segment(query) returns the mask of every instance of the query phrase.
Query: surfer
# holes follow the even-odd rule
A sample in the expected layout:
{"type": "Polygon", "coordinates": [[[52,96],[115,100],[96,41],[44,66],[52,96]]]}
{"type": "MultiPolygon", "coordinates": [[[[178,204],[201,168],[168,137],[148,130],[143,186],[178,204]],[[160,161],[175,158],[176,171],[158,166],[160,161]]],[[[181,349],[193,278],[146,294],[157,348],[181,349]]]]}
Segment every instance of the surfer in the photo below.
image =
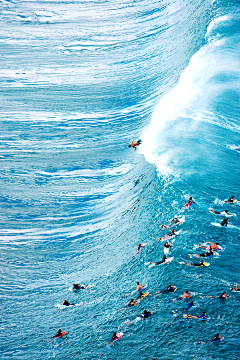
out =
{"type": "Polygon", "coordinates": [[[183,263],[186,265],[197,267],[208,266],[204,261],[203,258],[199,264],[183,263]]]}
{"type": "Polygon", "coordinates": [[[171,250],[169,249],[173,246],[171,245],[167,242],[166,242],[163,247],[164,249],[168,249],[171,250]]]}
{"type": "Polygon", "coordinates": [[[60,328],[55,336],[52,336],[52,338],[54,338],[61,337],[63,334],[60,328]]]}
{"type": "Polygon", "coordinates": [[[221,215],[225,215],[226,217],[231,216],[229,217],[233,216],[237,216],[235,214],[231,214],[227,211],[229,210],[225,210],[221,212],[217,211],[213,210],[215,209],[209,208],[209,211],[213,212],[214,214],[221,215]]]}
{"type": "Polygon", "coordinates": [[[211,341],[221,341],[225,338],[222,337],[221,338],[218,332],[213,338],[211,341]]]}
{"type": "Polygon", "coordinates": [[[144,310],[143,314],[140,316],[143,318],[147,318],[151,316],[152,314],[152,312],[145,310],[144,310]]]}
{"type": "Polygon", "coordinates": [[[73,290],[86,289],[88,288],[88,286],[86,287],[85,285],[81,284],[77,284],[73,283],[72,286],[72,288],[73,290]]]}
{"type": "Polygon", "coordinates": [[[221,299],[226,299],[231,296],[227,295],[225,291],[218,297],[221,299]]]}
{"type": "Polygon", "coordinates": [[[164,229],[162,230],[166,229],[172,225],[175,225],[182,222],[178,219],[177,215],[175,215],[173,219],[169,220],[169,225],[162,225],[160,226],[164,229]]]}
{"type": "Polygon", "coordinates": [[[221,222],[221,226],[227,226],[228,224],[229,217],[228,219],[228,217],[221,222]]]}
{"type": "MultiPolygon", "coordinates": [[[[219,245],[218,241],[217,243],[210,242],[206,242],[206,244],[211,244],[212,249],[213,251],[218,250],[222,250],[222,248],[217,245],[219,245]]],[[[204,248],[205,248],[204,245],[199,247],[204,248]]]]}
{"type": "Polygon", "coordinates": [[[199,316],[194,316],[189,314],[185,314],[187,315],[186,318],[192,318],[200,320],[209,320],[209,318],[207,318],[206,313],[207,312],[203,312],[203,315],[199,316]]]}
{"type": "Polygon", "coordinates": [[[139,252],[141,248],[147,246],[145,244],[143,245],[142,246],[140,242],[138,245],[138,247],[137,251],[139,252]]]}
{"type": "Polygon", "coordinates": [[[185,299],[190,298],[192,297],[192,293],[189,293],[189,291],[185,291],[185,293],[181,296],[179,298],[170,300],[171,301],[176,301],[185,299]]]}
{"type": "Polygon", "coordinates": [[[118,340],[118,337],[115,331],[112,336],[112,341],[116,340],[117,338],[118,340]]]}
{"type": "Polygon", "coordinates": [[[68,301],[64,299],[62,303],[62,305],[67,306],[74,305],[76,304],[72,304],[68,302],[68,301]]]}
{"type": "Polygon", "coordinates": [[[231,196],[226,202],[230,203],[234,203],[236,199],[234,199],[234,196],[231,196]]]}
{"type": "Polygon", "coordinates": [[[130,145],[127,146],[129,147],[133,147],[134,149],[135,150],[136,150],[136,146],[140,146],[138,145],[142,144],[142,140],[141,139],[136,142],[134,142],[133,138],[130,145]]]}
{"type": "Polygon", "coordinates": [[[162,264],[168,261],[166,260],[171,258],[167,258],[165,254],[162,259],[163,260],[161,260],[157,262],[150,262],[146,264],[158,265],[162,264]]]}
{"type": "Polygon", "coordinates": [[[240,289],[237,288],[237,285],[235,285],[235,288],[230,288],[230,290],[238,291],[239,293],[240,289]]]}
{"type": "Polygon", "coordinates": [[[201,255],[195,254],[191,255],[190,253],[189,256],[190,254],[190,258],[195,257],[205,257],[214,256],[212,247],[210,245],[210,248],[208,252],[200,254],[201,255]]]}
{"type": "Polygon", "coordinates": [[[173,284],[169,284],[169,286],[163,291],[167,293],[170,292],[175,292],[177,289],[177,287],[172,285],[173,284]]]}
{"type": "MultiPolygon", "coordinates": [[[[173,230],[171,232],[166,235],[169,237],[176,236],[180,236],[175,233],[175,229],[171,229],[173,230]]],[[[159,239],[158,237],[158,241],[162,239],[161,236],[159,239]]]]}
{"type": "Polygon", "coordinates": [[[145,285],[140,285],[139,281],[138,283],[137,281],[137,286],[136,291],[139,291],[145,288],[147,286],[145,285]]]}
{"type": "Polygon", "coordinates": [[[190,197],[189,200],[188,200],[186,205],[185,206],[189,207],[189,206],[193,204],[194,203],[195,204],[197,203],[193,201],[192,197],[190,197]]]}
{"type": "Polygon", "coordinates": [[[126,305],[126,307],[130,307],[134,306],[138,304],[140,300],[135,300],[131,299],[129,303],[129,304],[126,305]]]}

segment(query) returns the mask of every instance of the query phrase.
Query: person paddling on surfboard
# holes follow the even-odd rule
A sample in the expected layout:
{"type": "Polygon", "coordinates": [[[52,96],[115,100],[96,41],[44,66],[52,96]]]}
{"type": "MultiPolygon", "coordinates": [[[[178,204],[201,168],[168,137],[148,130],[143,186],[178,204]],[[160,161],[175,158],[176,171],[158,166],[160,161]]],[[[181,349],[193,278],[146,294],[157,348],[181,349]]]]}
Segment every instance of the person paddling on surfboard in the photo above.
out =
{"type": "Polygon", "coordinates": [[[171,245],[170,245],[167,241],[163,246],[164,249],[168,249],[171,250],[169,249],[173,246],[171,245]]]}
{"type": "Polygon", "coordinates": [[[221,299],[227,299],[228,297],[232,297],[228,295],[227,295],[225,291],[218,297],[221,299]]]}
{"type": "Polygon", "coordinates": [[[85,285],[81,284],[77,284],[73,283],[72,285],[72,289],[75,290],[83,289],[87,289],[89,286],[86,287],[85,285]]]}
{"type": "Polygon", "coordinates": [[[142,140],[141,139],[136,142],[134,142],[133,138],[130,145],[127,146],[130,147],[134,148],[134,150],[136,150],[136,146],[140,146],[138,145],[142,144],[142,140]]]}
{"type": "MultiPolygon", "coordinates": [[[[171,232],[166,235],[169,237],[176,236],[180,236],[179,235],[175,233],[175,229],[171,229],[173,230],[171,232]]],[[[159,240],[158,241],[162,239],[161,237],[157,239],[159,240]]]]}
{"type": "Polygon", "coordinates": [[[62,303],[62,305],[67,306],[74,305],[76,304],[72,304],[68,302],[68,301],[64,299],[62,303]]]}
{"type": "Polygon", "coordinates": [[[185,293],[181,296],[179,298],[170,300],[171,301],[176,301],[185,299],[190,298],[192,297],[192,293],[188,292],[190,291],[185,291],[185,293]]]}
{"type": "Polygon", "coordinates": [[[235,196],[231,196],[226,202],[231,203],[233,203],[237,200],[233,197],[235,196]]]}
{"type": "Polygon", "coordinates": [[[190,256],[190,258],[195,257],[205,257],[214,256],[213,250],[211,246],[210,247],[210,248],[208,252],[200,254],[201,255],[195,254],[189,254],[190,256]]]}
{"type": "Polygon", "coordinates": [[[184,263],[184,264],[189,266],[200,267],[207,266],[210,264],[205,263],[203,259],[202,259],[200,263],[198,264],[184,263]]]}
{"type": "Polygon", "coordinates": [[[220,337],[219,333],[217,333],[213,338],[211,341],[221,341],[225,338],[224,337],[220,337]]]}
{"type": "Polygon", "coordinates": [[[140,316],[143,318],[147,318],[151,316],[152,314],[152,312],[145,310],[144,310],[143,314],[140,316]]]}
{"type": "Polygon", "coordinates": [[[229,218],[228,217],[221,222],[221,226],[227,226],[228,224],[229,218]]]}
{"type": "Polygon", "coordinates": [[[157,262],[150,262],[146,264],[148,264],[159,265],[164,263],[167,262],[168,257],[167,259],[166,255],[164,255],[162,260],[161,260],[157,262]]]}
{"type": "MultiPolygon", "coordinates": [[[[219,243],[218,242],[216,243],[210,242],[206,242],[206,244],[211,244],[212,249],[213,251],[218,250],[222,250],[222,249],[219,245],[218,247],[219,243]]],[[[203,246],[199,246],[202,248],[205,248],[204,244],[203,246]]]]}
{"type": "Polygon", "coordinates": [[[54,338],[61,337],[63,334],[61,330],[62,329],[59,329],[56,335],[51,338],[54,338]]]}
{"type": "Polygon", "coordinates": [[[226,210],[221,212],[213,210],[215,209],[209,208],[209,212],[210,211],[217,215],[223,215],[227,217],[232,217],[237,215],[235,214],[231,214],[227,211],[229,210],[226,210]]]}
{"type": "Polygon", "coordinates": [[[189,207],[194,203],[195,204],[197,203],[193,201],[192,197],[190,197],[189,200],[188,200],[186,205],[185,206],[185,207],[189,207]]]}

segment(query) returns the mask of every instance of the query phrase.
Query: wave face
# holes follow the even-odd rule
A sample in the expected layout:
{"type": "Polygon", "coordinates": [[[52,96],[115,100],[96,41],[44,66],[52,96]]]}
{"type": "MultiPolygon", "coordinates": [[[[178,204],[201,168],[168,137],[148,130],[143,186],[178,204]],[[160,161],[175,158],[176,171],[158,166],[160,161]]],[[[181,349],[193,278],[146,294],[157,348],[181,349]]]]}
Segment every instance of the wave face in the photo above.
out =
{"type": "Polygon", "coordinates": [[[235,314],[239,299],[235,293],[224,303],[218,299],[199,298],[199,294],[218,295],[237,282],[239,243],[239,202],[227,206],[223,200],[233,195],[239,200],[239,79],[240,65],[239,42],[240,14],[238,1],[180,0],[160,1],[35,1],[23,2],[0,0],[2,62],[0,73],[1,95],[1,209],[1,305],[3,317],[0,335],[0,354],[4,359],[137,359],[156,358],[171,359],[200,358],[207,359],[236,358],[238,325],[235,314]],[[162,243],[156,239],[166,234],[160,227],[176,214],[186,216],[171,254],[174,258],[170,264],[148,269],[144,262],[161,260],[163,254],[162,243]],[[194,245],[204,241],[219,241],[224,251],[209,261],[212,265],[205,270],[179,265],[192,252],[194,245]],[[171,310],[185,307],[186,303],[169,303],[170,299],[181,295],[186,290],[194,292],[194,299],[199,305],[193,315],[206,311],[211,320],[205,323],[173,316],[171,310]],[[137,281],[147,285],[151,295],[172,283],[178,287],[176,294],[154,295],[143,299],[138,306],[121,310],[131,297],[121,297],[134,290],[137,281]],[[207,212],[209,207],[221,211],[226,209],[238,216],[230,218],[231,227],[224,229],[211,225],[223,219],[207,212]],[[200,340],[210,339],[218,332],[227,339],[222,344],[195,344],[200,340]],[[74,294],[68,290],[73,282],[92,285],[89,289],[74,294]],[[124,336],[109,349],[105,346],[115,331],[124,331],[124,336]],[[129,141],[142,137],[143,143],[137,152],[128,148],[129,141]],[[64,299],[80,305],[62,310],[56,306],[64,299]],[[135,321],[145,308],[154,315],[145,321],[135,321]],[[198,203],[188,210],[182,209],[190,195],[198,203]],[[65,338],[51,339],[59,328],[69,333],[65,338]],[[139,242],[148,244],[137,256],[132,256],[139,242]]]}

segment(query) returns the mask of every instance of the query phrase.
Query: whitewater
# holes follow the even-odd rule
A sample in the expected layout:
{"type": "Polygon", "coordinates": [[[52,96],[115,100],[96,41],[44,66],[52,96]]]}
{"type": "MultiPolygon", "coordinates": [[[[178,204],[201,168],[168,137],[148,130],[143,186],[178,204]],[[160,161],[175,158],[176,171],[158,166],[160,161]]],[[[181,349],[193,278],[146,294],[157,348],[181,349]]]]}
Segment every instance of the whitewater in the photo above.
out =
{"type": "Polygon", "coordinates": [[[237,359],[239,355],[239,294],[229,289],[239,282],[239,241],[240,221],[239,163],[240,149],[239,127],[240,73],[240,10],[238,1],[218,0],[105,1],[1,0],[0,5],[1,65],[0,69],[1,129],[0,159],[1,163],[1,214],[0,218],[1,270],[1,302],[0,355],[2,359],[153,359],[237,359]],[[170,263],[149,268],[145,263],[161,261],[163,254],[163,241],[156,241],[170,231],[161,229],[176,215],[186,220],[175,228],[180,231],[168,256],[174,257],[170,263]],[[179,262],[197,263],[200,259],[190,259],[189,253],[201,253],[195,246],[208,241],[219,243],[223,249],[214,257],[205,259],[211,266],[204,268],[185,266],[179,262]],[[188,301],[169,301],[182,295],[187,290],[193,294],[193,301],[200,305],[190,315],[201,315],[205,310],[210,321],[186,319],[180,314],[171,311],[187,307],[188,301]],[[130,299],[139,297],[135,290],[137,281],[147,286],[148,295],[136,306],[125,308],[130,299]],[[225,217],[209,212],[209,208],[234,213],[226,227],[217,226],[225,217]],[[73,282],[91,286],[75,293],[69,290],[73,282]],[[125,334],[110,347],[106,346],[115,331],[125,334]],[[218,333],[225,338],[223,342],[198,344],[213,338],[218,333]],[[178,288],[174,293],[158,294],[171,283],[178,288]],[[144,141],[135,151],[128,147],[132,139],[144,141]],[[152,316],[147,319],[137,320],[144,310],[152,311],[152,316]],[[60,309],[63,299],[78,305],[60,309]],[[68,333],[64,337],[53,339],[59,328],[68,333]],[[192,195],[195,202],[189,209],[183,207],[192,195]],[[232,205],[223,201],[233,195],[238,200],[232,205]],[[230,297],[226,300],[217,298],[224,290],[230,297]],[[137,255],[138,243],[147,244],[137,255]]]}

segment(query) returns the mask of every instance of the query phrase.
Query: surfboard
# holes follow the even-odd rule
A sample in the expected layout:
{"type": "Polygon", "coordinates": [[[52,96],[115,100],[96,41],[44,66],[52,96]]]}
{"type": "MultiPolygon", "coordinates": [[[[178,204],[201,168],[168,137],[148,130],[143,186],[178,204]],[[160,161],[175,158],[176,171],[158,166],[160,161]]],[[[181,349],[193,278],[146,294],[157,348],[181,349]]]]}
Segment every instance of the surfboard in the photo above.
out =
{"type": "Polygon", "coordinates": [[[120,339],[124,334],[123,332],[120,332],[116,334],[117,338],[112,341],[114,342],[120,339]]]}
{"type": "Polygon", "coordinates": [[[235,199],[234,198],[233,202],[229,202],[227,198],[226,200],[225,198],[224,203],[233,204],[231,203],[236,203],[238,201],[235,199]]]}

